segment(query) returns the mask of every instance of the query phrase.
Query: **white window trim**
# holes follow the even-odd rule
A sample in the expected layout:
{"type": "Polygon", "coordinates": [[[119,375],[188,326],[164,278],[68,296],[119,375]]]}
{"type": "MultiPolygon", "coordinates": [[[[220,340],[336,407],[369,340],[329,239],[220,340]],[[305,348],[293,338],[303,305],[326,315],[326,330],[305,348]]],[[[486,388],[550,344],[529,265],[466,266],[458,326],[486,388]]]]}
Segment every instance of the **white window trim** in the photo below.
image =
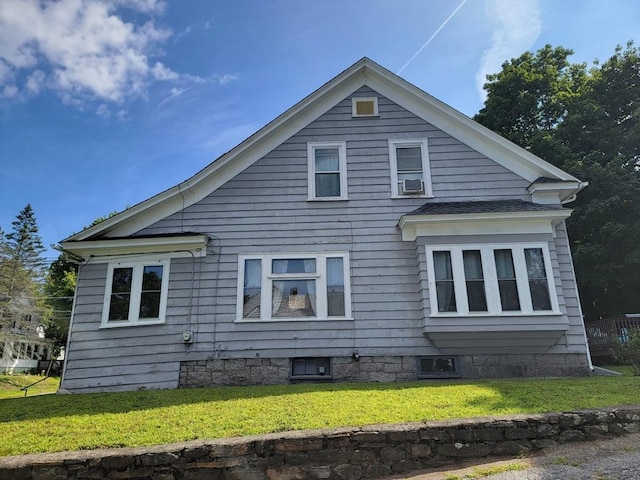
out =
{"type": "Polygon", "coordinates": [[[378,102],[378,97],[352,97],[352,117],[379,117],[378,102]],[[374,105],[374,114],[357,114],[357,105],[356,107],[357,102],[361,102],[364,101],[372,101],[374,105]]]}
{"type": "Polygon", "coordinates": [[[322,254],[314,253],[271,254],[259,255],[238,255],[238,274],[236,322],[245,322],[249,323],[258,322],[322,321],[341,320],[353,320],[351,307],[350,270],[349,254],[345,252],[331,252],[322,254]],[[316,287],[316,305],[317,313],[316,317],[272,318],[272,281],[283,277],[292,278],[297,277],[305,278],[315,278],[317,282],[316,287]],[[329,316],[327,312],[326,262],[327,258],[343,258],[343,275],[345,307],[345,316],[329,316]],[[243,318],[243,307],[245,264],[245,260],[261,260],[261,287],[260,318],[243,318]],[[273,259],[316,259],[316,273],[287,274],[271,274],[271,264],[273,259]]]}
{"type": "Polygon", "coordinates": [[[451,317],[524,316],[560,315],[557,292],[555,284],[553,271],[547,243],[539,243],[479,244],[425,246],[426,252],[431,313],[430,317],[451,317]],[[462,254],[462,250],[480,250],[481,254],[487,306],[488,312],[469,312],[462,254]],[[537,248],[542,249],[551,306],[551,310],[533,310],[526,265],[524,254],[524,249],[537,248]],[[497,274],[493,251],[502,249],[507,249],[512,251],[517,286],[521,310],[514,311],[502,311],[497,274]],[[451,256],[457,312],[438,312],[435,273],[433,258],[433,251],[451,251],[451,256]]]}
{"type": "Polygon", "coordinates": [[[331,201],[348,200],[348,194],[346,147],[346,142],[311,142],[307,144],[308,168],[308,201],[331,201]],[[320,148],[338,148],[339,152],[340,196],[332,197],[317,197],[315,189],[315,150],[320,148]]]}
{"type": "Polygon", "coordinates": [[[428,139],[390,139],[388,142],[391,177],[391,194],[392,198],[433,198],[428,145],[428,139]],[[422,160],[422,168],[424,187],[424,192],[419,195],[402,195],[399,190],[398,185],[398,176],[396,150],[397,147],[410,147],[413,146],[418,146],[421,148],[422,160]]]}
{"type": "Polygon", "coordinates": [[[134,261],[113,261],[108,264],[101,327],[99,328],[109,328],[164,324],[166,319],[166,314],[170,268],[170,258],[163,258],[153,257],[142,260],[134,261]],[[144,266],[158,266],[159,264],[163,269],[159,314],[159,318],[143,319],[139,319],[139,312],[142,289],[142,277],[144,266]],[[133,268],[132,286],[128,320],[120,321],[109,321],[109,314],[111,298],[114,268],[133,268]]]}

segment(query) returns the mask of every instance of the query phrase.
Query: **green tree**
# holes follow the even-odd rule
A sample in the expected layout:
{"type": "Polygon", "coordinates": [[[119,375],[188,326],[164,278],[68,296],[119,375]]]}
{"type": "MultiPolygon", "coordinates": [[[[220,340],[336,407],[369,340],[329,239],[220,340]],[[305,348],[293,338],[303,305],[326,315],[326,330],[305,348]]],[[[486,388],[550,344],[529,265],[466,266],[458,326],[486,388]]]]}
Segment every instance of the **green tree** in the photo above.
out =
{"type": "Polygon", "coordinates": [[[54,341],[55,353],[58,353],[66,344],[68,334],[77,278],[78,265],[70,260],[64,252],[51,265],[48,272],[44,287],[44,291],[46,295],[46,302],[50,311],[48,319],[45,322],[45,336],[54,341]]]}
{"type": "Polygon", "coordinates": [[[12,225],[12,232],[0,235],[0,332],[2,336],[10,339],[19,333],[25,333],[36,334],[44,313],[42,301],[41,282],[44,261],[42,257],[44,250],[38,231],[36,219],[32,207],[28,204],[17,216],[12,225]]]}
{"type": "Polygon", "coordinates": [[[574,52],[564,48],[547,46],[535,53],[527,52],[520,57],[505,63],[501,72],[489,76],[485,88],[488,93],[484,108],[475,116],[476,120],[555,165],[590,183],[571,207],[576,210],[567,223],[573,251],[575,268],[584,311],[588,319],[640,311],[640,221],[640,125],[640,51],[630,41],[625,48],[617,47],[613,56],[601,65],[597,61],[589,71],[585,64],[571,64],[567,58],[574,52]]]}

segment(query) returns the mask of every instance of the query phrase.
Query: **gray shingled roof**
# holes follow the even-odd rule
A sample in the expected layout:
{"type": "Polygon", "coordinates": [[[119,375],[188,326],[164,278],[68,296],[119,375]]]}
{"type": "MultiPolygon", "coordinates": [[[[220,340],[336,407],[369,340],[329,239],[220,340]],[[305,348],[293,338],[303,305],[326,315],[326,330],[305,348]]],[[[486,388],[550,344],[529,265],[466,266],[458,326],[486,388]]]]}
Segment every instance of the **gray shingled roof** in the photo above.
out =
{"type": "Polygon", "coordinates": [[[517,199],[512,200],[478,201],[452,202],[428,203],[406,215],[435,215],[458,214],[487,213],[512,212],[541,211],[557,210],[562,209],[556,206],[538,204],[517,199]]]}

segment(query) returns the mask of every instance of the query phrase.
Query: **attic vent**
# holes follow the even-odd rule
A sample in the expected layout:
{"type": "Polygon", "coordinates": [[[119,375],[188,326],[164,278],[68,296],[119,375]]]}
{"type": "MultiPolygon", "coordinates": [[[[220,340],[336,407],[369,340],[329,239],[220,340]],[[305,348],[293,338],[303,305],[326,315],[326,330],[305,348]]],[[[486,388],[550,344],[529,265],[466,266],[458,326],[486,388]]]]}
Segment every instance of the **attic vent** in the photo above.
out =
{"type": "Polygon", "coordinates": [[[401,194],[406,195],[416,194],[424,192],[424,184],[422,179],[405,179],[399,182],[401,189],[401,194]]]}
{"type": "Polygon", "coordinates": [[[378,100],[376,97],[366,98],[352,98],[352,117],[373,116],[378,116],[378,100]]]}

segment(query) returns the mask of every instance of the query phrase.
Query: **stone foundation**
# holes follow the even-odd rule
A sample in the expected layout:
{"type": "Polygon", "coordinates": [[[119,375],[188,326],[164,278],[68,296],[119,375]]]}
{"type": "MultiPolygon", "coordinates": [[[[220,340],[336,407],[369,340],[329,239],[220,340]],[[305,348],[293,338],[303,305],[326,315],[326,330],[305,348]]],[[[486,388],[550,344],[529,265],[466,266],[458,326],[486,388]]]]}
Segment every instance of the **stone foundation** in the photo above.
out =
{"type": "MultiPolygon", "coordinates": [[[[232,385],[252,385],[285,384],[305,379],[302,378],[291,379],[291,362],[289,358],[251,358],[247,359],[215,359],[181,362],[179,388],[232,385]]],[[[585,376],[589,374],[586,354],[527,354],[525,355],[473,355],[457,357],[459,377],[471,379],[482,378],[540,377],[585,376]]],[[[419,377],[417,369],[417,357],[410,356],[400,357],[388,356],[374,357],[364,356],[357,359],[350,357],[331,357],[332,374],[325,377],[317,376],[308,379],[315,381],[351,382],[392,382],[417,380],[419,377]]]]}
{"type": "Polygon", "coordinates": [[[569,442],[607,438],[640,432],[640,405],[617,408],[531,415],[521,415],[448,421],[293,432],[214,440],[200,440],[162,446],[130,449],[113,449],[30,455],[0,458],[0,478],[13,480],[120,479],[176,480],[355,480],[370,479],[457,464],[464,460],[519,455],[569,442]]]}

